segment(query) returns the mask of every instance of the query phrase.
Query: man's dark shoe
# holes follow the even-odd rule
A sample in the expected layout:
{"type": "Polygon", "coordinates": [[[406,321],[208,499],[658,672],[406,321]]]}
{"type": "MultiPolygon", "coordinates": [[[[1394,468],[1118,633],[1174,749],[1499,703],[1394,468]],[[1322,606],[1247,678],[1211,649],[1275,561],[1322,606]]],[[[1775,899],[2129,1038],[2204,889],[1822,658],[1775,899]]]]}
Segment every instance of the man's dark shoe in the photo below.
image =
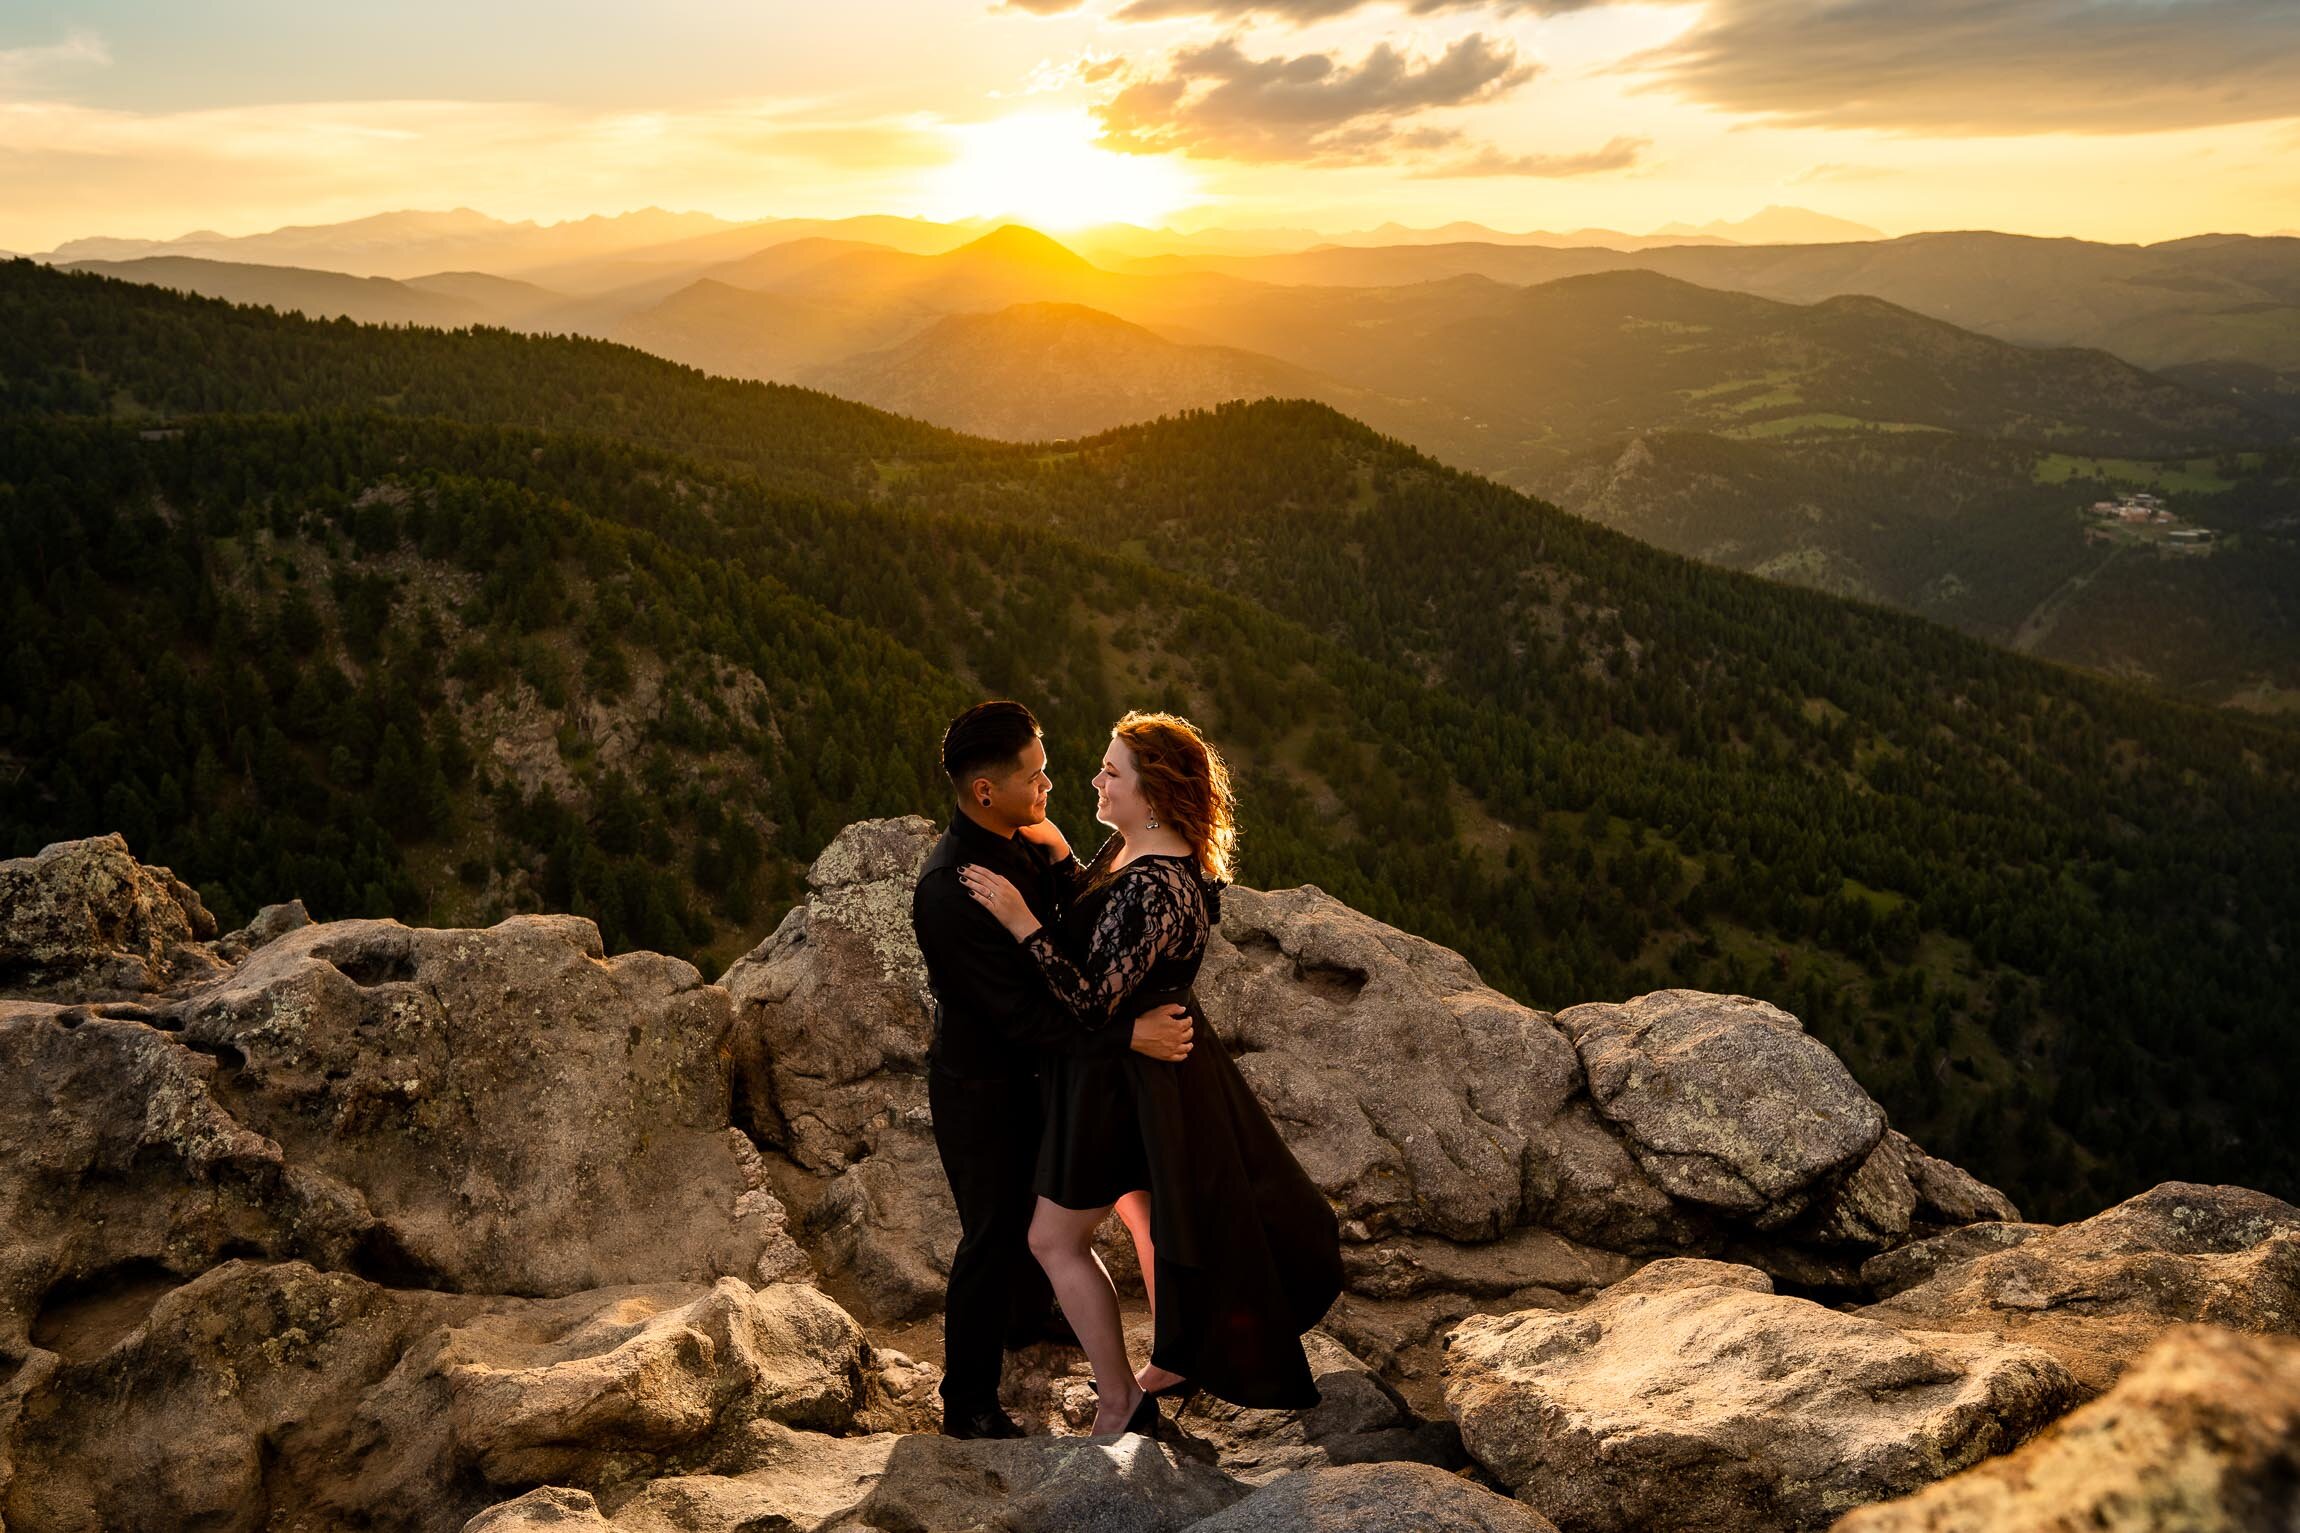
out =
{"type": "Polygon", "coordinates": [[[956,1407],[946,1404],[944,1409],[943,1434],[948,1437],[962,1439],[1011,1439],[1025,1436],[1024,1429],[996,1405],[969,1409],[956,1407]]]}

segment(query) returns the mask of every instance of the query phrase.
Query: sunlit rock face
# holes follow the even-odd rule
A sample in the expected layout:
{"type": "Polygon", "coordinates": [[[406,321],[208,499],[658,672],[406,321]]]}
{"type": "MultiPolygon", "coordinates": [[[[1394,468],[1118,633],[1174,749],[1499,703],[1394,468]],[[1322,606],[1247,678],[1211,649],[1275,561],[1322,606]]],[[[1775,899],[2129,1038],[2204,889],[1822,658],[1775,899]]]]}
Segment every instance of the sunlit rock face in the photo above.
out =
{"type": "Polygon", "coordinates": [[[2165,1183],[2076,1224],[2040,1230],[2001,1249],[1984,1250],[1862,1311],[1891,1324],[1994,1333],[2041,1347],[2059,1357],[2091,1395],[2107,1388],[2128,1363],[2168,1329],[2183,1322],[2204,1322],[2238,1331],[2300,1335],[2300,1208],[2246,1188],[2165,1183]]]}
{"type": "Polygon", "coordinates": [[[2075,1381],[2048,1352],[1984,1337],[1903,1330],[1771,1292],[1768,1278],[1751,1268],[1696,1259],[1658,1261],[1568,1315],[1540,1310],[1472,1318],[1448,1340],[1446,1398],[1468,1449],[1487,1470],[1567,1531],[1822,1529],[1849,1507],[1903,1493],[2013,1446],[2057,1416],[2078,1396],[2075,1381]]]}
{"type": "Polygon", "coordinates": [[[50,845],[35,856],[0,860],[0,994],[60,1001],[119,1000],[179,988],[213,977],[225,964],[199,944],[217,936],[217,924],[196,893],[165,868],[147,868],[134,860],[123,837],[113,834],[50,845]]]}
{"type": "Polygon", "coordinates": [[[2300,1341],[2200,1325],[2171,1328],[2132,1364],[2114,1387],[2020,1449],[1895,1502],[1854,1511],[1836,1525],[1837,1533],[1937,1533],[1982,1528],[2010,1533],[2072,1528],[2131,1533],[2177,1527],[2203,1533],[2237,1533],[2300,1526],[2300,1341]]]}

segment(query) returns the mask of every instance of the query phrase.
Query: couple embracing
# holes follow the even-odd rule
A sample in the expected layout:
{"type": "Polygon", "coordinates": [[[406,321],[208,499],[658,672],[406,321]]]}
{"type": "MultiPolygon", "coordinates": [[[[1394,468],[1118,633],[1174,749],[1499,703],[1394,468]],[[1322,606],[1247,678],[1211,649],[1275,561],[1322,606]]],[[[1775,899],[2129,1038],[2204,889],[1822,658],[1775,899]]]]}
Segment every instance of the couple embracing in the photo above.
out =
{"type": "Polygon", "coordinates": [[[962,1437],[1021,1435],[996,1399],[1003,1351],[1049,1335],[1051,1294],[1092,1365],[1099,1401],[1094,1432],[1154,1432],[1161,1398],[1203,1390],[1242,1406],[1306,1409],[1318,1398],[1299,1339],[1337,1297],[1342,1281],[1334,1212],[1299,1166],[1211,1029],[1201,1031],[1192,985],[1215,923],[1236,837],[1229,777],[1221,759],[1183,718],[1131,712],[1118,722],[1096,776],[1097,820],[1111,832],[1091,861],[1081,862],[1045,813],[1050,782],[1039,724],[1022,704],[998,700],[967,710],[945,732],[941,760],[956,795],[951,826],[923,865],[912,918],[937,1004],[928,1086],[936,1141],[959,1211],[963,1235],[950,1273],[945,1323],[944,1431],[962,1437]],[[1092,1248],[1093,1233],[1114,1207],[1134,1240],[1156,1336],[1145,1368],[1131,1367],[1112,1281],[1092,1248]]]}

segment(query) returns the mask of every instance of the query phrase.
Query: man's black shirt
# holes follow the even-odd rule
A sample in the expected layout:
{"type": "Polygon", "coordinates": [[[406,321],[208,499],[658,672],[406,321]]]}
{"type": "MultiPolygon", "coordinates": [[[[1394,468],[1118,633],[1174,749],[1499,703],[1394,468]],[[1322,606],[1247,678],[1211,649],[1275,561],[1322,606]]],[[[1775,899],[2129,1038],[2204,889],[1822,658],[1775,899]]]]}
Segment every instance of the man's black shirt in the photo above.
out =
{"type": "Polygon", "coordinates": [[[955,812],[950,825],[924,865],[912,897],[913,925],[937,1005],[931,1064],[945,1075],[964,1079],[1021,1078],[1038,1072],[1041,1052],[1116,1053],[1131,1045],[1131,1017],[1089,1032],[1053,995],[1032,958],[991,913],[970,895],[957,875],[965,864],[982,865],[1010,879],[1042,924],[1056,926],[1084,871],[1076,861],[1018,836],[1004,837],[955,812]]]}

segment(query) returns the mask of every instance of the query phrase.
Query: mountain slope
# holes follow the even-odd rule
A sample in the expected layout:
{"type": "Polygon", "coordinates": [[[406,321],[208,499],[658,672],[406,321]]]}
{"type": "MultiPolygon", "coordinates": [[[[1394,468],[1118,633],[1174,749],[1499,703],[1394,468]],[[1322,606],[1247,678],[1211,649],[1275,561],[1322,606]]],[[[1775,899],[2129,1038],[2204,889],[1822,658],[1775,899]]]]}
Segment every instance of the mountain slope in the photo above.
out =
{"type": "Polygon", "coordinates": [[[898,346],[808,370],[798,380],[834,394],[980,436],[1019,441],[1075,437],[1228,399],[1287,396],[1346,403],[1357,391],[1342,389],[1302,369],[1240,350],[1173,344],[1144,329],[1081,305],[1027,303],[991,313],[946,317],[898,346]]]}
{"type": "MultiPolygon", "coordinates": [[[[1088,762],[1119,705],[1175,705],[1209,725],[1242,766],[1252,878],[1318,882],[1363,909],[1469,952],[1490,980],[1539,1005],[1686,984],[1780,999],[1842,1053],[1901,1121],[2048,1212],[2172,1176],[2300,1185],[2283,1118],[2299,1071],[2290,993],[2271,957],[2300,942],[2300,739],[2003,653],[1915,619],[1698,566],[1458,473],[1312,404],[1229,406],[1044,452],[983,445],[793,391],[734,387],[595,343],[413,334],[462,386],[431,403],[527,421],[538,403],[610,396],[630,437],[683,442],[684,461],[602,437],[384,418],[106,425],[55,414],[135,395],[320,408],[401,377],[412,333],[318,324],[15,266],[3,270],[7,582],[0,618],[8,850],[116,821],[186,838],[179,868],[229,901],[245,868],[267,869],[262,895],[357,885],[360,907],[416,911],[570,891],[647,931],[665,915],[694,944],[732,941],[745,908],[722,888],[733,864],[759,867],[753,890],[796,876],[784,827],[925,803],[934,709],[992,690],[1046,702],[1061,760],[1088,762]],[[762,863],[724,840],[732,813],[776,856],[762,863]],[[461,789],[447,715],[473,761],[461,789]]],[[[1083,825],[1075,773],[1059,814],[1083,825]]]]}
{"type": "Polygon", "coordinates": [[[120,261],[79,261],[64,268],[245,304],[262,305],[319,319],[342,317],[373,324],[416,324],[450,328],[493,320],[493,306],[476,300],[471,294],[427,289],[381,277],[354,277],[328,271],[171,256],[150,256],[120,261]]]}

